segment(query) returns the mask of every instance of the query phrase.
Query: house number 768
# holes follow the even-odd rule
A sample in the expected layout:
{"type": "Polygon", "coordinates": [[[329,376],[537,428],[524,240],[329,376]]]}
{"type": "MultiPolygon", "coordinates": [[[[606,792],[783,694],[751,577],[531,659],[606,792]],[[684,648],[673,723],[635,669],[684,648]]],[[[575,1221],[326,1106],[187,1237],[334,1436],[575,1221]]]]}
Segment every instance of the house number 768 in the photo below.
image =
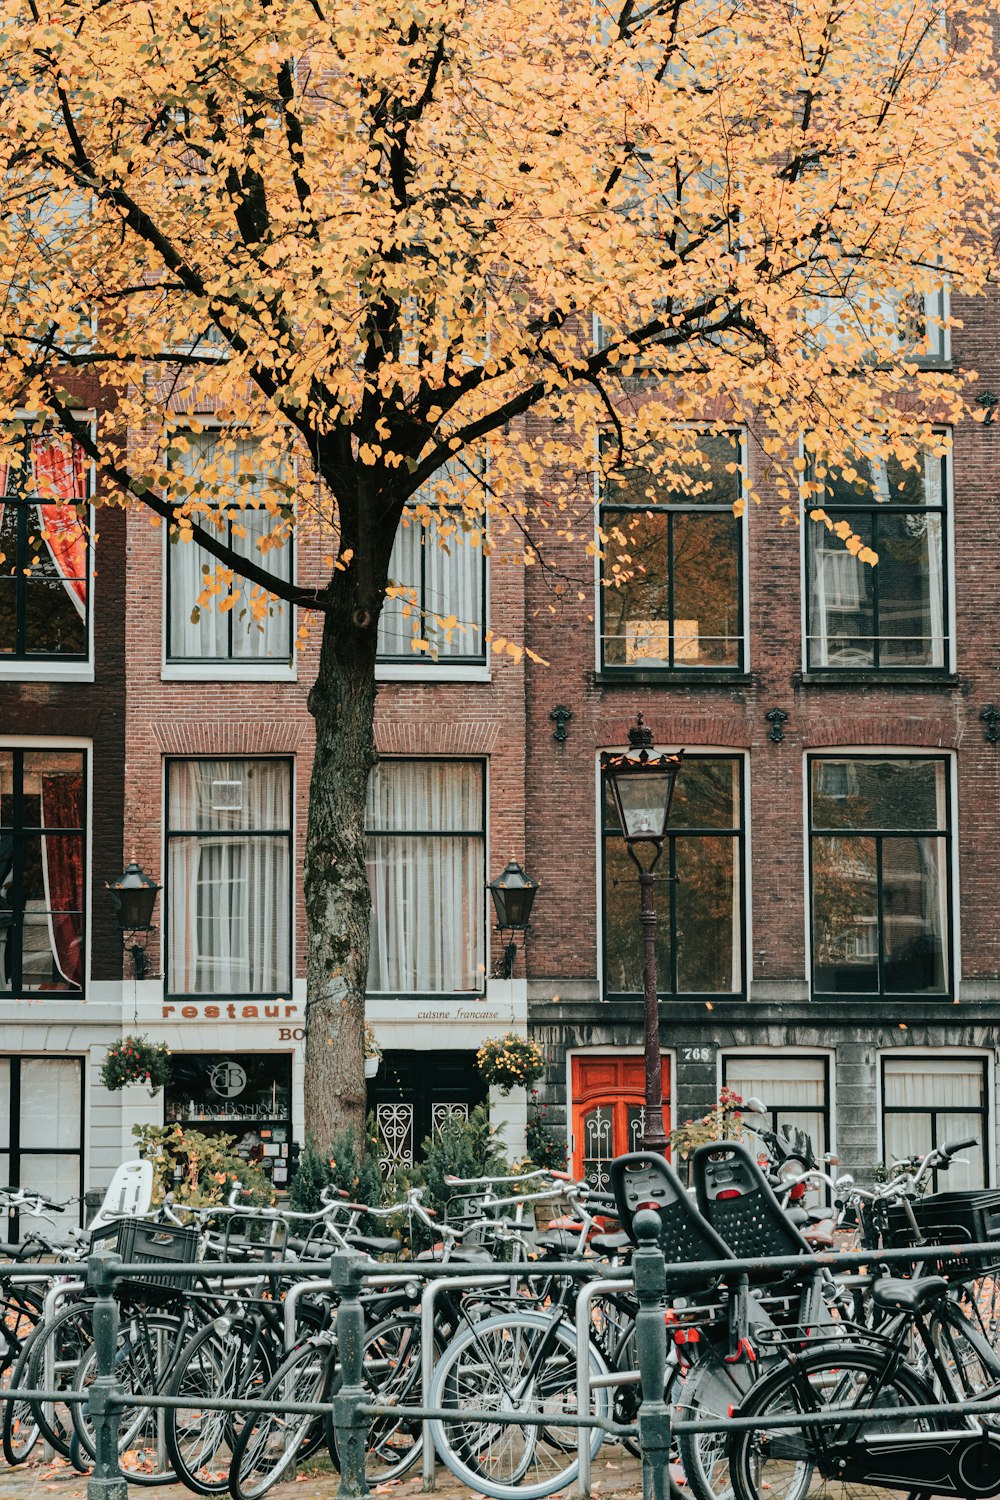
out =
{"type": "Polygon", "coordinates": [[[708,1047],[685,1047],[682,1049],[684,1061],[701,1062],[707,1062],[711,1060],[711,1049],[708,1047]]]}

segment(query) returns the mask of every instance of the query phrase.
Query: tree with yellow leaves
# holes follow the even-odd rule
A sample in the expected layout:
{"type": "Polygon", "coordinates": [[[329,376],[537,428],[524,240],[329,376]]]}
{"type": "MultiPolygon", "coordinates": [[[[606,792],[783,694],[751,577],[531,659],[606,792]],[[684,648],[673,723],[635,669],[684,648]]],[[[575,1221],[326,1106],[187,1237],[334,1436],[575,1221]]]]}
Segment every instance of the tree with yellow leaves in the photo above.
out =
{"type": "MultiPolygon", "coordinates": [[[[969,0],[945,16],[936,0],[403,0],[391,7],[360,0],[2,0],[0,141],[5,211],[0,227],[1,457],[15,463],[24,422],[53,424],[75,438],[97,467],[101,503],[137,506],[215,559],[199,607],[229,608],[244,579],[254,613],[295,605],[319,618],[323,643],[309,702],[317,732],[304,877],[308,924],[307,1112],[320,1139],[359,1117],[369,913],[363,814],[372,763],[376,639],[395,540],[399,523],[457,528],[467,544],[506,535],[530,564],[543,560],[546,532],[573,533],[596,551],[591,473],[645,466],[656,484],[688,483],[702,433],[744,425],[756,432],[791,515],[825,495],[820,462],[843,448],[911,464],[962,406],[961,385],[946,372],[919,371],[947,316],[943,292],[977,294],[988,279],[996,165],[989,5],[969,0]],[[294,584],[278,550],[312,534],[325,540],[326,576],[294,584]],[[190,410],[212,417],[214,439],[201,446],[190,410]],[[258,440],[257,475],[247,472],[246,436],[258,440]],[[99,413],[93,428],[73,414],[86,405],[99,413]]],[[[860,537],[834,515],[825,517],[848,549],[874,565],[860,537]]]]}

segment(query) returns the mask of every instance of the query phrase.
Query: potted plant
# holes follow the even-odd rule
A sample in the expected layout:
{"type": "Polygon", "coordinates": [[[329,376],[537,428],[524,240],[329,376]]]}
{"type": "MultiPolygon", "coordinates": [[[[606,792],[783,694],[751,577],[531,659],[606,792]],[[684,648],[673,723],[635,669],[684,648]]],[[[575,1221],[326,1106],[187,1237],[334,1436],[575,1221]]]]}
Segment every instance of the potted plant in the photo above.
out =
{"type": "Polygon", "coordinates": [[[529,1087],[544,1073],[544,1058],[539,1045],[512,1032],[500,1038],[489,1038],[477,1052],[477,1068],[486,1083],[497,1088],[506,1096],[517,1086],[529,1087]]]}
{"type": "Polygon", "coordinates": [[[366,1022],[364,1030],[364,1075],[366,1079],[372,1079],[377,1075],[380,1063],[383,1055],[382,1050],[376,1038],[374,1030],[370,1024],[366,1022]]]}
{"type": "Polygon", "coordinates": [[[153,1043],[146,1036],[128,1035],[109,1047],[100,1072],[101,1081],[109,1091],[119,1091],[132,1083],[144,1083],[154,1098],[160,1087],[170,1082],[172,1077],[171,1053],[166,1043],[153,1043]]]}

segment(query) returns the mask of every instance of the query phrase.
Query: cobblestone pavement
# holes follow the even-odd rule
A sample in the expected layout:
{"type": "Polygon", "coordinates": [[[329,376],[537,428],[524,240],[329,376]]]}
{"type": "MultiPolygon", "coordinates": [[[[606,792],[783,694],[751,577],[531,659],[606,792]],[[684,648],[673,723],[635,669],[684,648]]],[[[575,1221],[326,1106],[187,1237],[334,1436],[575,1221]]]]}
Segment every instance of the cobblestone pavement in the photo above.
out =
{"type": "MultiPolygon", "coordinates": [[[[0,1500],[86,1500],[86,1479],[62,1460],[47,1463],[31,1463],[12,1469],[0,1466],[0,1500]]],[[[632,1500],[641,1494],[641,1477],[637,1460],[613,1450],[608,1457],[599,1456],[593,1466],[593,1492],[596,1497],[616,1496],[618,1500],[632,1500]]],[[[273,1500],[336,1500],[339,1477],[325,1464],[321,1467],[311,1463],[306,1465],[293,1482],[278,1485],[268,1493],[273,1500]]],[[[154,1500],[190,1500],[190,1492],[180,1485],[154,1487],[130,1486],[130,1500],[147,1497],[154,1500]]],[[[421,1493],[420,1476],[377,1487],[374,1491],[375,1496],[396,1497],[400,1500],[415,1500],[421,1493]]],[[[439,1471],[435,1494],[445,1500],[456,1500],[471,1493],[445,1472],[439,1471]]],[[[573,1489],[561,1493],[565,1500],[573,1500],[573,1489]]]]}

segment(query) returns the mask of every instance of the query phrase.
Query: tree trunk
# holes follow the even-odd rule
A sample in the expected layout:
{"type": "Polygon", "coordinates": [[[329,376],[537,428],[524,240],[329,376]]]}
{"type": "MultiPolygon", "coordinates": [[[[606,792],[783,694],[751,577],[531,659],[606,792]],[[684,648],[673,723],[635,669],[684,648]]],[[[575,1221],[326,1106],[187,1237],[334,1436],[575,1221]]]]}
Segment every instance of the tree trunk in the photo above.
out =
{"type": "Polygon", "coordinates": [[[316,723],[316,746],[310,791],[304,871],[304,888],[307,924],[307,978],[305,1084],[305,1129],[324,1153],[340,1131],[354,1126],[360,1144],[365,1108],[363,1045],[371,899],[366,870],[365,809],[368,778],[377,758],[374,736],[375,672],[378,621],[361,606],[349,579],[338,579],[340,597],[325,617],[319,670],[308,705],[316,723]]]}

